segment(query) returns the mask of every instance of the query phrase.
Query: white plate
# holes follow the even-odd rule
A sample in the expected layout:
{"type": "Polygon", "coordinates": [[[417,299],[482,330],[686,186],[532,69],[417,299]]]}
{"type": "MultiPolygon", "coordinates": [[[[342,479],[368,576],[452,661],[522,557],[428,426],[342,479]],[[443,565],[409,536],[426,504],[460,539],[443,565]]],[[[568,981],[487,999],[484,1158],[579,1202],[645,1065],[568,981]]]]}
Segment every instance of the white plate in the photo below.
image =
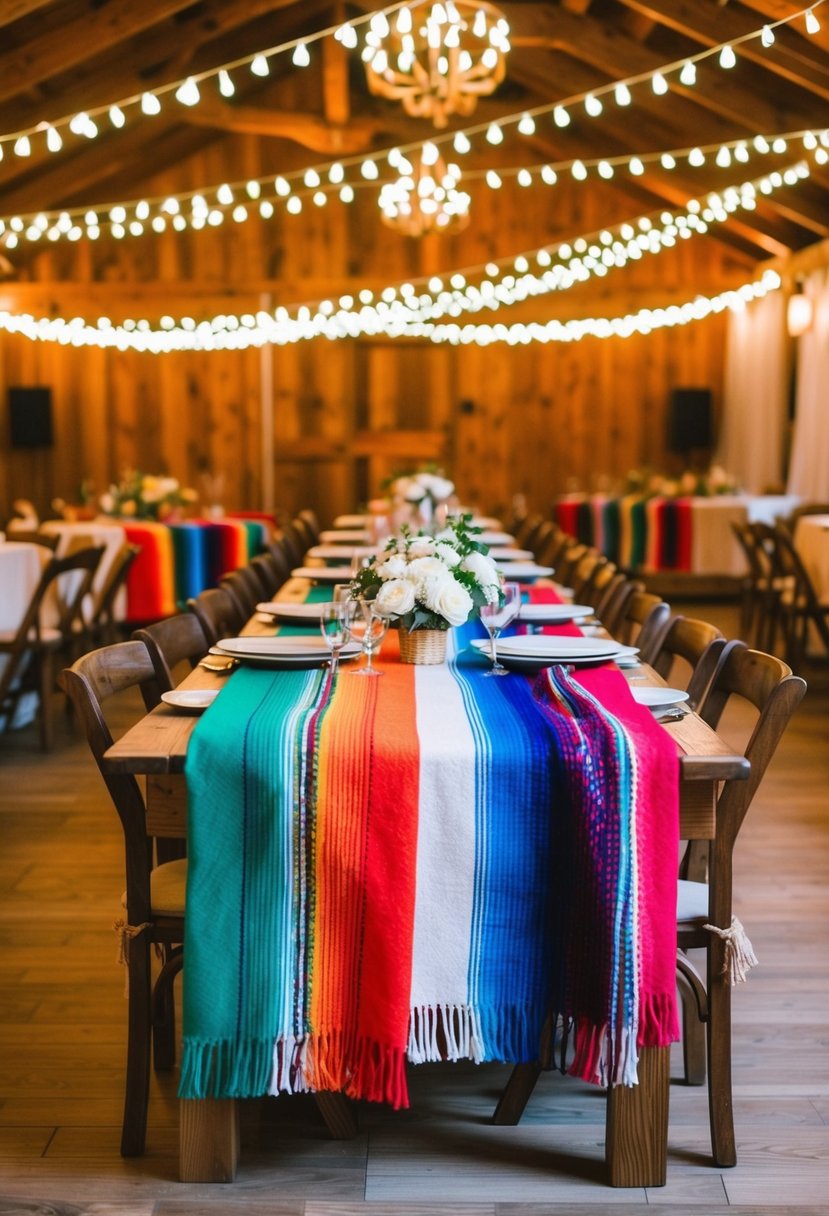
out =
{"type": "Polygon", "coordinates": [[[514,562],[504,563],[496,562],[496,567],[508,580],[523,581],[532,580],[541,577],[548,577],[553,574],[553,567],[541,566],[531,562],[514,562]]]}
{"type": "Polygon", "coordinates": [[[334,523],[334,527],[338,529],[359,528],[371,523],[372,516],[368,514],[344,514],[335,518],[334,523]]]}
{"type": "Polygon", "coordinates": [[[192,712],[200,712],[212,704],[220,690],[216,689],[175,689],[161,693],[161,699],[165,704],[192,712]]]}
{"type": "Polygon", "coordinates": [[[368,531],[361,530],[334,530],[324,531],[320,533],[320,541],[327,544],[334,544],[341,548],[347,544],[371,544],[371,537],[368,531]]]}
{"type": "Polygon", "coordinates": [[[488,546],[499,545],[511,545],[514,541],[514,536],[502,531],[495,531],[485,530],[479,535],[475,536],[475,540],[488,546]]]}
{"type": "MultiPolygon", "coordinates": [[[[494,517],[479,516],[472,512],[472,526],[479,527],[486,529],[497,529],[501,527],[501,521],[494,517]]],[[[454,509],[456,513],[469,514],[463,507],[454,509]]]]}
{"type": "Polygon", "coordinates": [[[256,611],[271,618],[298,623],[319,623],[322,603],[296,603],[275,601],[256,604],[256,611]]]}
{"type": "Polygon", "coordinates": [[[566,662],[571,657],[607,657],[615,655],[622,647],[611,639],[589,639],[581,637],[567,637],[529,634],[503,638],[498,641],[498,651],[524,657],[530,656],[559,659],[566,662]]]}
{"type": "Polygon", "coordinates": [[[593,608],[588,605],[568,604],[525,604],[521,606],[519,613],[518,620],[523,622],[543,625],[564,623],[580,620],[593,614],[593,608]]]}
{"type": "Polygon", "coordinates": [[[631,687],[631,693],[636,703],[652,708],[663,708],[679,704],[688,700],[688,693],[682,690],[664,687],[631,687]]]}
{"type": "MultiPolygon", "coordinates": [[[[326,664],[331,659],[331,652],[322,637],[254,637],[223,638],[215,645],[214,651],[225,656],[232,656],[241,662],[279,667],[313,668],[326,664]]],[[[345,644],[340,653],[340,660],[345,661],[361,655],[362,645],[353,642],[345,644]]]]}
{"type": "MultiPolygon", "coordinates": [[[[541,667],[555,664],[576,665],[595,664],[615,661],[616,649],[606,644],[600,649],[582,646],[533,647],[509,649],[508,642],[524,642],[531,643],[546,642],[557,643],[587,642],[587,639],[567,639],[529,637],[500,639],[497,646],[497,654],[504,664],[514,663],[526,667],[541,667]]],[[[487,658],[490,653],[490,644],[488,639],[476,639],[470,644],[487,658]]]]}
{"type": "Polygon", "coordinates": [[[330,544],[319,544],[308,550],[306,557],[327,560],[337,560],[342,561],[356,556],[363,557],[371,557],[379,554],[379,548],[371,546],[365,546],[330,544]]]}
{"type": "Polygon", "coordinates": [[[291,576],[297,578],[305,578],[319,582],[334,583],[343,583],[350,582],[352,576],[350,566],[310,567],[302,566],[291,571],[291,576]]]}
{"type": "Polygon", "coordinates": [[[500,562],[529,561],[533,559],[534,555],[532,551],[508,547],[494,547],[489,550],[488,556],[493,560],[500,562]]]}

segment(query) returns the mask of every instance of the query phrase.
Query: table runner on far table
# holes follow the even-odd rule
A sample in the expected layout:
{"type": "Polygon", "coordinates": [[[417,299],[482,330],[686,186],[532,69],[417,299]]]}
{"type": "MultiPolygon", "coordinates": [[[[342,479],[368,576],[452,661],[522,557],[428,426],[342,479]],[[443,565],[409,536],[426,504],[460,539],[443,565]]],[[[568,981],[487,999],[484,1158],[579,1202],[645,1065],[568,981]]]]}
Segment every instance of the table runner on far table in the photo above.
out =
{"type": "Polygon", "coordinates": [[[407,1105],[405,1063],[449,1057],[520,1062],[537,1059],[544,1021],[551,1011],[568,1026],[575,1055],[569,1069],[596,1082],[635,1082],[637,1046],[665,1045],[676,1037],[674,960],[678,763],[675,747],[648,713],[633,703],[621,674],[606,668],[571,676],[559,667],[535,678],[483,679],[488,662],[466,646],[478,627],[453,631],[446,667],[400,665],[393,631],[380,658],[383,680],[354,679],[343,667],[333,689],[328,671],[238,670],[193,733],[187,759],[190,837],[181,1097],[248,1096],[299,1089],[341,1089],[353,1096],[407,1105]]]}

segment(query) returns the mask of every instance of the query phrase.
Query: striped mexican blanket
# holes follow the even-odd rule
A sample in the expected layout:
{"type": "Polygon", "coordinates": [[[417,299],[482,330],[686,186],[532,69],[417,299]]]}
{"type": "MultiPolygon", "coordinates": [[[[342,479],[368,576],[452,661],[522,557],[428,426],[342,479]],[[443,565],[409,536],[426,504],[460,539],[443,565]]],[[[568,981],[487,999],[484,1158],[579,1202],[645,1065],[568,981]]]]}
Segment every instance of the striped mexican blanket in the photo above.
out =
{"type": "Polygon", "coordinates": [[[188,753],[190,846],[181,1096],[248,1096],[301,1089],[341,1089],[353,1096],[407,1105],[405,1062],[465,1058],[516,1062],[537,1060],[544,1024],[551,1013],[567,1029],[569,1070],[598,1082],[635,1082],[637,1046],[665,1045],[676,1037],[674,980],[678,765],[675,747],[646,711],[634,705],[621,674],[607,667],[571,676],[558,667],[536,678],[481,679],[488,663],[466,647],[468,629],[454,631],[446,667],[410,667],[397,662],[397,638],[389,634],[380,663],[384,679],[352,679],[344,666],[333,688],[328,671],[238,670],[197,726],[188,753]]]}

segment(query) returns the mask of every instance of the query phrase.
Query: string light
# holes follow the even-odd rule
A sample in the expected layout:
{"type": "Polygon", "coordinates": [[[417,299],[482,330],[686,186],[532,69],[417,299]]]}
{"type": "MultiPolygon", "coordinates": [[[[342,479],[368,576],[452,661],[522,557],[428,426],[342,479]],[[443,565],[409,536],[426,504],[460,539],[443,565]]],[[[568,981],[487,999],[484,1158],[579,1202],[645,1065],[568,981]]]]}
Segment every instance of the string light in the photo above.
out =
{"type": "MultiPolygon", "coordinates": [[[[93,138],[99,133],[94,118],[108,115],[113,126],[124,127],[129,109],[137,107],[145,114],[157,114],[161,107],[160,97],[182,93],[185,105],[199,103],[189,100],[204,82],[215,79],[220,94],[225,97],[233,96],[235,89],[231,72],[246,67],[256,75],[267,76],[270,71],[269,61],[279,54],[289,52],[300,67],[310,62],[309,45],[327,37],[333,37],[349,50],[359,47],[358,30],[381,17],[387,24],[390,16],[397,14],[397,22],[411,20],[409,9],[410,0],[400,0],[374,13],[362,14],[339,26],[333,26],[167,84],[76,115],[69,115],[30,127],[0,135],[0,159],[4,144],[13,144],[23,136],[30,137],[35,151],[35,138],[45,134],[48,152],[58,153],[65,144],[49,136],[49,131],[66,126],[74,133],[93,138]]],[[[630,104],[626,99],[636,85],[648,82],[657,96],[669,92],[669,77],[675,72],[683,86],[690,87],[696,83],[696,64],[716,55],[725,69],[736,62],[735,47],[757,39],[765,48],[773,43],[775,30],[803,17],[809,35],[818,33],[821,27],[816,12],[826,0],[817,0],[812,5],[727,42],[703,50],[693,56],[594,89],[590,92],[497,120],[497,127],[519,126],[525,117],[532,119],[551,112],[557,126],[566,126],[571,119],[567,108],[582,102],[598,117],[604,96],[613,93],[621,105],[630,104]]],[[[487,126],[466,129],[466,138],[487,126]]],[[[371,28],[365,34],[366,42],[371,34],[371,28]]]]}
{"type": "MultiPolygon", "coordinates": [[[[204,227],[205,195],[215,195],[219,207],[230,207],[240,191],[257,198],[272,193],[276,202],[283,202],[289,195],[321,190],[337,194],[343,203],[354,201],[354,184],[361,189],[384,186],[376,159],[355,157],[348,160],[299,170],[289,175],[199,187],[196,191],[141,200],[147,214],[135,218],[150,220],[150,233],[166,231],[151,222],[159,215],[181,212],[178,229],[204,227]],[[347,173],[357,173],[359,177],[344,193],[333,188],[344,184],[347,173]]],[[[516,179],[523,188],[535,183],[553,187],[559,180],[559,174],[568,172],[575,181],[587,181],[594,173],[604,180],[610,180],[618,168],[640,177],[650,164],[670,172],[682,161],[690,169],[702,168],[711,159],[722,169],[734,162],[746,163],[750,158],[749,144],[744,138],[718,144],[651,152],[499,168],[495,170],[469,169],[462,174],[467,183],[478,181],[496,190],[506,181],[516,179]]],[[[750,145],[756,155],[784,154],[789,144],[798,140],[817,162],[824,165],[829,142],[829,129],[789,132],[776,137],[754,136],[750,145]]],[[[68,212],[70,223],[49,239],[66,239],[70,226],[80,226],[81,234],[95,227],[94,240],[101,236],[97,220],[87,221],[86,214],[109,213],[117,206],[123,222],[132,217],[137,205],[135,200],[102,203],[68,212]]],[[[425,165],[435,164],[440,155],[439,143],[434,139],[419,147],[410,159],[397,147],[387,150],[386,161],[401,176],[411,171],[412,165],[422,154],[425,165]]],[[[24,229],[32,225],[34,214],[29,212],[20,217],[24,229]]],[[[265,219],[275,214],[272,205],[270,210],[255,212],[265,219]]],[[[0,225],[9,223],[9,216],[0,217],[0,225]]],[[[118,237],[137,234],[127,229],[118,237]]],[[[55,213],[45,213],[54,223],[55,213]]],[[[0,226],[0,246],[4,242],[0,226]]],[[[461,175],[458,169],[454,187],[461,175]]]]}
{"type": "Polygon", "coordinates": [[[524,324],[436,324],[388,314],[370,305],[375,293],[361,290],[359,311],[351,297],[342,297],[338,311],[330,301],[323,302],[315,315],[304,305],[292,319],[285,308],[233,316],[223,315],[207,322],[183,316],[178,323],[170,316],[162,317],[156,330],[145,319],[125,321],[119,325],[104,317],[93,326],[80,319],[36,318],[29,314],[0,313],[0,330],[24,336],[30,340],[57,343],[78,348],[91,347],[161,354],[180,351],[242,350],[269,344],[284,345],[314,338],[341,339],[368,334],[382,334],[391,338],[421,338],[437,344],[486,346],[500,341],[510,345],[578,341],[590,336],[602,339],[648,334],[662,328],[686,325],[729,310],[742,311],[753,301],[781,288],[781,278],[775,271],[767,270],[762,277],[711,297],[699,296],[686,302],[610,318],[592,318],[524,324]]]}

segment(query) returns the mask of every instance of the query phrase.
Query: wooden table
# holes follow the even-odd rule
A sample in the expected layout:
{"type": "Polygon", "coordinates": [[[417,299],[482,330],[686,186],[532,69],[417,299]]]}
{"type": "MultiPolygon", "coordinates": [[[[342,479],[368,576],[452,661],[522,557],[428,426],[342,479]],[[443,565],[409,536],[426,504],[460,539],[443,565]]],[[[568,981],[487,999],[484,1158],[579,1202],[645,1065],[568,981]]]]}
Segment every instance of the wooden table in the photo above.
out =
{"type": "MultiPolygon", "coordinates": [[[[615,1086],[608,1090],[606,1133],[606,1156],[609,1184],[621,1187],[646,1187],[666,1184],[669,1077],[669,1048],[649,1048],[640,1053],[638,1087],[615,1086]]],[[[186,825],[186,793],[183,773],[188,744],[197,718],[181,715],[162,705],[146,716],[108,750],[104,762],[106,771],[147,775],[148,827],[152,834],[184,835],[186,825]]],[[[717,782],[748,775],[748,762],[692,713],[665,726],[678,744],[681,781],[680,798],[680,835],[684,840],[714,838],[717,782]]],[[[235,1177],[238,1155],[238,1125],[234,1099],[181,1100],[180,1105],[180,1176],[182,1181],[230,1181],[235,1177]]],[[[217,688],[226,677],[198,668],[185,679],[183,688],[217,688]]],[[[304,599],[307,583],[294,579],[282,591],[281,598],[304,599]]],[[[253,620],[245,627],[246,634],[272,633],[272,626],[253,620]]],[[[656,685],[663,683],[656,674],[645,668],[648,680],[656,685]]]]}

